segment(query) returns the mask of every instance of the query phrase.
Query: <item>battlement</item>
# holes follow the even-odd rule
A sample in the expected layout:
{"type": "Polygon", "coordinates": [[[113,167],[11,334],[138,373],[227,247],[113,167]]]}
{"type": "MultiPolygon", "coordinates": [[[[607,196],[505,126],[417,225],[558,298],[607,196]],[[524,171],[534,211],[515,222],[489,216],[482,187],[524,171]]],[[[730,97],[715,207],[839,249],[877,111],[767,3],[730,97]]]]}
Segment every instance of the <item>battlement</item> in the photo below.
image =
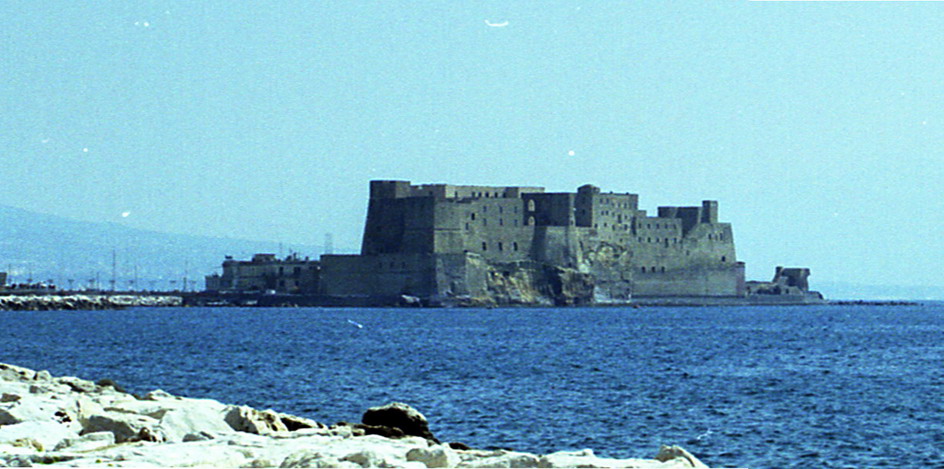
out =
{"type": "Polygon", "coordinates": [[[390,199],[416,197],[432,197],[438,199],[467,199],[490,198],[520,198],[522,194],[541,193],[546,189],[542,187],[507,186],[473,186],[442,184],[442,183],[413,185],[410,181],[384,180],[375,180],[370,182],[370,199],[390,199]]]}

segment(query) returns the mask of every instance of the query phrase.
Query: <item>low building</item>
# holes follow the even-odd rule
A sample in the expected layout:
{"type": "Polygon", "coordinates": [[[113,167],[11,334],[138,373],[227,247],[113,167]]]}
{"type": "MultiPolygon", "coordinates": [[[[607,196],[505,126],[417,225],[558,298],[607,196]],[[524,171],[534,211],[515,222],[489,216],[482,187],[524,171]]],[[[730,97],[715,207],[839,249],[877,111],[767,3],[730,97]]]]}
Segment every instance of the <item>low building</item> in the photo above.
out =
{"type": "Polygon", "coordinates": [[[267,292],[301,294],[316,294],[319,288],[320,270],[320,262],[301,257],[294,253],[280,260],[275,254],[260,253],[254,255],[250,261],[235,260],[231,256],[227,256],[222,265],[222,274],[213,274],[206,277],[206,290],[210,292],[267,292]]]}

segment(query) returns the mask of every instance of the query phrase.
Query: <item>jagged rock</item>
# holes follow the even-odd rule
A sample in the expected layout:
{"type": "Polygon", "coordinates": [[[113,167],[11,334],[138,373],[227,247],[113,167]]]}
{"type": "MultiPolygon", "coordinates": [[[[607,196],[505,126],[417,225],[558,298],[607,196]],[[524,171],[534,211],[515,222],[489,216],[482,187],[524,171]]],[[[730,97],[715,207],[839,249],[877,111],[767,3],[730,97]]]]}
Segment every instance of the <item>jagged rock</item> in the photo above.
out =
{"type": "Polygon", "coordinates": [[[459,454],[462,460],[456,467],[518,468],[534,468],[539,467],[539,457],[533,454],[502,450],[493,450],[489,451],[477,450],[462,451],[459,454]]]}
{"type": "Polygon", "coordinates": [[[707,468],[707,466],[686,450],[678,446],[674,445],[670,446],[666,445],[662,445],[658,453],[654,459],[662,462],[675,461],[682,461],[690,465],[686,467],[699,468],[707,468]]]}
{"type": "Polygon", "coordinates": [[[96,386],[104,388],[105,387],[112,387],[115,391],[124,393],[126,390],[114,381],[110,379],[104,378],[106,379],[101,379],[95,382],[96,386]]]}
{"type": "Polygon", "coordinates": [[[77,433],[68,427],[50,420],[24,422],[11,425],[4,425],[0,426],[0,443],[14,443],[18,441],[33,441],[40,446],[36,449],[42,451],[54,448],[61,442],[66,439],[79,437],[77,433]]]}
{"type": "Polygon", "coordinates": [[[245,406],[230,406],[226,412],[224,420],[233,429],[237,431],[262,435],[266,435],[275,432],[285,432],[289,431],[277,413],[270,410],[261,411],[245,406]]]}
{"type": "Polygon", "coordinates": [[[330,468],[353,467],[362,467],[354,462],[343,462],[332,456],[323,454],[317,451],[303,450],[290,455],[283,460],[279,467],[284,468],[330,468]]]}
{"type": "Polygon", "coordinates": [[[115,444],[115,435],[111,432],[104,431],[89,433],[73,438],[66,438],[59,442],[54,448],[55,451],[85,452],[113,445],[115,444]]]}
{"type": "Polygon", "coordinates": [[[342,462],[347,461],[351,462],[361,467],[369,468],[394,467],[391,460],[377,450],[371,449],[364,449],[344,456],[341,460],[342,462]]]}
{"type": "Polygon", "coordinates": [[[97,387],[93,382],[73,377],[61,377],[55,380],[70,387],[74,392],[90,393],[96,391],[97,387]]]}
{"type": "Polygon", "coordinates": [[[138,441],[164,441],[163,435],[155,429],[159,421],[147,416],[134,414],[121,414],[113,412],[104,413],[90,416],[83,426],[82,434],[106,431],[114,434],[116,443],[138,441]]]}
{"type": "Polygon", "coordinates": [[[416,461],[421,462],[429,468],[435,468],[456,467],[461,460],[457,453],[447,446],[443,445],[439,445],[429,448],[415,448],[408,451],[406,455],[407,461],[416,461]]]}
{"type": "Polygon", "coordinates": [[[363,414],[362,421],[363,425],[394,427],[400,429],[405,435],[418,436],[438,443],[438,441],[429,430],[428,423],[424,415],[407,404],[397,402],[393,402],[384,406],[370,408],[363,414]]]}
{"type": "Polygon", "coordinates": [[[9,425],[32,421],[50,421],[58,423],[70,423],[73,419],[62,407],[66,404],[59,400],[54,400],[49,396],[30,399],[24,399],[28,394],[22,394],[15,394],[20,398],[6,402],[0,403],[0,425],[9,425]]]}
{"type": "Polygon", "coordinates": [[[355,424],[353,427],[353,433],[355,436],[376,435],[395,439],[407,436],[400,428],[378,425],[355,424]]]}
{"type": "Polygon", "coordinates": [[[212,435],[226,433],[234,430],[224,419],[223,411],[215,406],[197,405],[177,408],[168,411],[161,417],[157,427],[168,441],[184,441],[188,435],[209,435],[212,439],[212,435]]]}
{"type": "Polygon", "coordinates": [[[276,412],[276,413],[289,432],[294,432],[300,430],[313,428],[318,429],[326,428],[325,426],[313,420],[307,418],[276,412]]]}

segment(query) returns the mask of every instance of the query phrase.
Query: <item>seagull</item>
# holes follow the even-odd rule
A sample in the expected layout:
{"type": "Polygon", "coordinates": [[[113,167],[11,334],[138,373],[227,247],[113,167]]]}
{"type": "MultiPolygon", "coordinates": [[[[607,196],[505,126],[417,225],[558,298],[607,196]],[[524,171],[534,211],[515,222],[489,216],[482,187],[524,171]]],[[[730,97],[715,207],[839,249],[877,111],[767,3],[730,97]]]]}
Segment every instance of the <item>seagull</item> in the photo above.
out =
{"type": "Polygon", "coordinates": [[[493,27],[504,27],[509,25],[509,21],[505,21],[500,23],[493,23],[488,20],[485,20],[485,24],[488,26],[493,27]]]}
{"type": "Polygon", "coordinates": [[[364,326],[350,319],[348,319],[347,322],[355,326],[359,329],[362,329],[364,326]]]}

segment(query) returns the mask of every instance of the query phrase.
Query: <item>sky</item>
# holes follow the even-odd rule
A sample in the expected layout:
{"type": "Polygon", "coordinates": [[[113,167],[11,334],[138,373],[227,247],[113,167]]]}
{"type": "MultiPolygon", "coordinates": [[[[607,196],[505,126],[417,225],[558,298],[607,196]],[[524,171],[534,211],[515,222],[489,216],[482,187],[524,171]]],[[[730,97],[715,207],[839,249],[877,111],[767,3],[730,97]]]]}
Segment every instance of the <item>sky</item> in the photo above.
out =
{"type": "Polygon", "coordinates": [[[560,193],[590,182],[607,191],[639,193],[641,207],[653,213],[659,205],[699,205],[703,199],[719,200],[721,221],[732,222],[739,260],[746,261],[748,278],[769,279],[776,265],[809,266],[816,280],[878,284],[942,286],[939,263],[944,255],[944,2],[588,1],[322,1],[242,2],[220,1],[0,1],[0,204],[89,221],[109,221],[157,231],[321,245],[329,232],[337,249],[356,250],[360,244],[370,179],[485,185],[536,185],[560,193]]]}

